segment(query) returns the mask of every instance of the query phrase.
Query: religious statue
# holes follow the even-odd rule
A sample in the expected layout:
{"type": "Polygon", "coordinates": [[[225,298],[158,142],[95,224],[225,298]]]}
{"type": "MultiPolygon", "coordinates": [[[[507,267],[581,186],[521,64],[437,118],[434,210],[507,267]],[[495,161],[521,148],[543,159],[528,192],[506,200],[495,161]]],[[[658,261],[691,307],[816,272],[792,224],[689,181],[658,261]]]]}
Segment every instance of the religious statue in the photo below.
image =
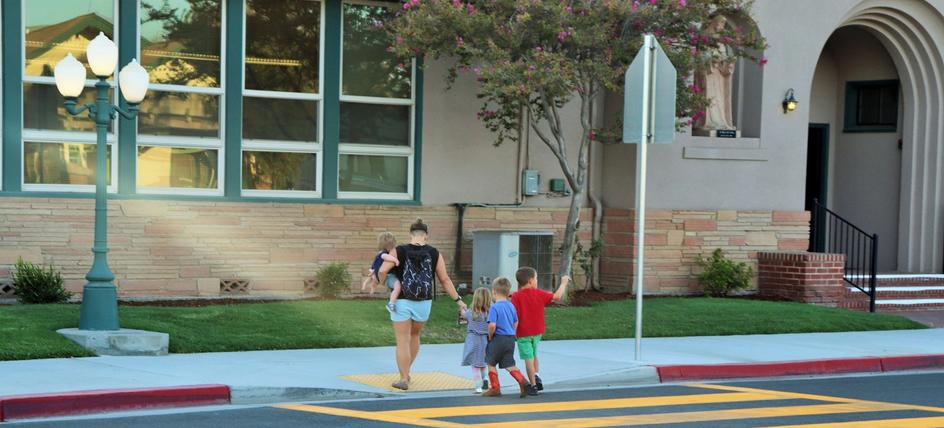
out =
{"type": "MultiPolygon", "coordinates": [[[[736,130],[732,113],[733,75],[735,68],[735,62],[731,59],[734,57],[727,46],[722,45],[708,53],[712,58],[708,65],[697,74],[696,82],[705,92],[710,101],[703,118],[696,123],[696,134],[715,136],[717,130],[736,130]]],[[[709,23],[707,30],[710,34],[716,34],[724,29],[727,23],[727,18],[723,16],[718,16],[709,23]]]]}

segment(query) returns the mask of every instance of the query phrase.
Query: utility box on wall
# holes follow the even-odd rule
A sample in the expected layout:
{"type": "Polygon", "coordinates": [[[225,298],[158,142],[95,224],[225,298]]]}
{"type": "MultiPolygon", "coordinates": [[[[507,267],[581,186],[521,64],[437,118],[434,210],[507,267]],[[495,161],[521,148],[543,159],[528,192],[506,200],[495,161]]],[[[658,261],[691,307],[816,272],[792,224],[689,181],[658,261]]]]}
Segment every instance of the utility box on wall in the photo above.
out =
{"type": "Polygon", "coordinates": [[[522,173],[522,194],[525,196],[535,196],[539,194],[539,187],[540,175],[537,170],[523,170],[522,173]]]}
{"type": "Polygon", "coordinates": [[[517,289],[515,274],[519,267],[528,266],[535,268],[538,273],[538,282],[540,287],[546,289],[554,289],[552,268],[553,246],[553,233],[540,231],[475,231],[473,235],[473,289],[484,286],[489,287],[494,279],[502,276],[507,278],[511,281],[513,290],[517,289]]]}

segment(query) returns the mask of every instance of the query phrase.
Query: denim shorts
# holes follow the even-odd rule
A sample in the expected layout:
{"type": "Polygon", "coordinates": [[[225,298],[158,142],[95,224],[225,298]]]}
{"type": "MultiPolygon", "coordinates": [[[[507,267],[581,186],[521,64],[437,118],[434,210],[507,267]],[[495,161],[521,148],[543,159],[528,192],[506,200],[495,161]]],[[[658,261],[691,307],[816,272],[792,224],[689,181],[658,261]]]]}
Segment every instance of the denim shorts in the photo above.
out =
{"type": "Polygon", "coordinates": [[[421,322],[426,322],[430,316],[432,300],[417,301],[402,299],[398,299],[396,303],[396,310],[391,313],[390,319],[394,322],[400,322],[410,320],[421,322]]]}

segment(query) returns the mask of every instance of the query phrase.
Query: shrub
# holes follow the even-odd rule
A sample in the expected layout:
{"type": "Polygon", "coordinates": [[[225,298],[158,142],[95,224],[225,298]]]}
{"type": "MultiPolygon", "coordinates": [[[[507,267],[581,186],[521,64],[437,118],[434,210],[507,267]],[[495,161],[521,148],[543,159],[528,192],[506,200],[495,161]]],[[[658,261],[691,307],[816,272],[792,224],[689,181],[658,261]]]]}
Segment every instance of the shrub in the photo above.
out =
{"type": "Polygon", "coordinates": [[[317,285],[321,292],[322,296],[330,298],[336,298],[348,290],[353,280],[348,268],[348,263],[335,262],[323,267],[316,274],[317,285]]]}
{"type": "Polygon", "coordinates": [[[696,262],[704,271],[698,275],[698,281],[704,288],[705,296],[724,297],[734,290],[747,288],[754,274],[753,269],[744,262],[735,262],[725,257],[722,251],[719,247],[712,254],[710,258],[706,259],[699,255],[696,262]]]}
{"type": "Polygon", "coordinates": [[[66,302],[73,294],[64,289],[62,275],[51,266],[47,268],[25,261],[20,258],[15,265],[15,270],[13,274],[14,293],[21,302],[29,304],[60,303],[66,302]]]}

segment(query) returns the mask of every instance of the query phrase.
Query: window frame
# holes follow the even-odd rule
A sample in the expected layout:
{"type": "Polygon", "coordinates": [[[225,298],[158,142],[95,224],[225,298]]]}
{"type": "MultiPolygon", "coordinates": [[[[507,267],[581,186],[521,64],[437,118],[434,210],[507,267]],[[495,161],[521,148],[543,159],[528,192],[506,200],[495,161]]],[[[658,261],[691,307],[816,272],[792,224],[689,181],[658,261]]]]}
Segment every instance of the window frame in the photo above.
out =
{"type": "Polygon", "coordinates": [[[844,121],[843,122],[843,133],[894,133],[898,132],[900,122],[901,108],[901,87],[900,80],[896,79],[888,79],[884,80],[862,81],[846,81],[845,104],[843,108],[844,121]],[[895,125],[858,125],[859,105],[860,96],[862,88],[867,88],[886,87],[894,86],[897,91],[895,125]]]}
{"type": "MultiPolygon", "coordinates": [[[[240,174],[240,195],[246,197],[267,197],[319,199],[323,197],[324,155],[325,138],[324,125],[325,98],[324,94],[325,68],[325,46],[326,4],[328,0],[317,0],[320,6],[319,27],[319,51],[318,90],[317,94],[266,90],[246,89],[246,65],[247,27],[246,18],[248,10],[248,0],[241,0],[243,5],[242,22],[242,48],[240,102],[242,106],[246,98],[316,101],[317,105],[317,142],[293,142],[263,139],[247,139],[242,136],[242,126],[246,117],[241,117],[240,128],[240,154],[239,158],[240,174]],[[247,151],[256,151],[304,154],[316,154],[316,164],[315,191],[245,189],[242,182],[243,153],[247,151]]],[[[245,116],[245,109],[241,110],[245,116]]]]}
{"type": "Polygon", "coordinates": [[[391,7],[391,3],[387,2],[368,0],[340,0],[341,14],[341,21],[338,29],[339,35],[338,85],[339,99],[337,107],[340,117],[341,103],[356,103],[376,105],[397,105],[410,107],[409,122],[409,146],[376,145],[344,143],[339,134],[338,143],[338,174],[335,178],[337,185],[337,194],[339,199],[357,200],[362,199],[387,200],[413,200],[415,185],[414,181],[416,164],[416,143],[417,77],[417,62],[415,58],[411,59],[410,88],[410,98],[395,98],[353,95],[345,95],[343,83],[344,75],[344,7],[348,4],[387,7],[391,7]],[[407,157],[407,193],[402,193],[345,191],[341,190],[340,175],[340,163],[343,155],[369,155],[374,156],[407,157]]]}
{"type": "MultiPolygon", "coordinates": [[[[171,84],[149,84],[148,92],[190,93],[205,95],[218,96],[219,128],[217,138],[169,136],[142,134],[138,131],[140,118],[135,120],[135,165],[134,184],[135,194],[172,195],[224,196],[225,182],[225,166],[226,117],[225,98],[227,57],[226,57],[228,24],[227,19],[228,0],[220,0],[221,5],[220,14],[221,25],[220,30],[220,80],[217,87],[200,87],[171,84]],[[140,165],[138,158],[138,150],[141,146],[154,147],[213,149],[217,151],[217,188],[148,187],[139,185],[140,165]]],[[[136,14],[136,48],[137,58],[141,58],[142,19],[141,12],[141,0],[135,0],[136,14]]]]}
{"type": "MultiPolygon", "coordinates": [[[[19,127],[21,131],[19,152],[21,168],[20,175],[20,189],[25,192],[95,193],[96,185],[64,184],[44,184],[26,183],[25,147],[26,143],[50,144],[98,143],[96,132],[62,131],[53,131],[29,128],[25,128],[25,112],[24,105],[25,99],[20,99],[19,127]]],[[[26,9],[29,1],[25,0],[20,3],[21,22],[20,31],[20,63],[21,77],[19,86],[22,94],[26,84],[41,84],[55,86],[55,77],[41,76],[30,76],[26,74],[26,28],[27,24],[26,9]]],[[[112,122],[112,131],[106,135],[106,145],[111,148],[111,183],[106,186],[106,193],[118,193],[118,152],[119,148],[118,139],[119,129],[117,121],[112,122]]],[[[118,46],[120,26],[120,0],[112,0],[113,23],[112,40],[118,46]]],[[[111,101],[116,106],[119,101],[119,94],[117,82],[115,78],[121,65],[117,63],[115,72],[108,81],[112,92],[111,101]]],[[[90,89],[95,90],[96,79],[86,79],[83,92],[90,89]]],[[[0,158],[0,167],[2,167],[2,158],[0,158]]]]}

